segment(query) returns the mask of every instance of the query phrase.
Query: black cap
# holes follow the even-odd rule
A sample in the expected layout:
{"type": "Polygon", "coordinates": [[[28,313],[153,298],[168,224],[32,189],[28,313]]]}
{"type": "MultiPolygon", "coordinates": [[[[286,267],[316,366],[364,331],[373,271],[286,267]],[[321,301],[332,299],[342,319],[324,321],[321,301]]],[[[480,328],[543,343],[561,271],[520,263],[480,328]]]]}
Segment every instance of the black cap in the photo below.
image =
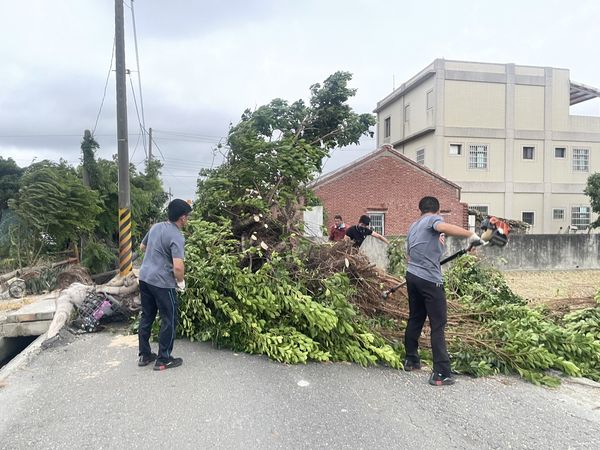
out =
{"type": "Polygon", "coordinates": [[[189,214],[192,210],[191,206],[185,201],[181,199],[174,199],[169,203],[167,208],[168,216],[168,220],[172,222],[176,222],[181,216],[189,214]]]}

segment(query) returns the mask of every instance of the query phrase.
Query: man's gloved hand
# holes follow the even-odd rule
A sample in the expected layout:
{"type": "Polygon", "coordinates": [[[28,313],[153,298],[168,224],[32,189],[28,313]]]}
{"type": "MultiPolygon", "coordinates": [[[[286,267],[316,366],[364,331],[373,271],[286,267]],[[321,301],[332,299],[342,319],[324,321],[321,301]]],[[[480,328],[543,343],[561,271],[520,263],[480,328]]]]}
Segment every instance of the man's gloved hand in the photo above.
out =
{"type": "Polygon", "coordinates": [[[185,289],[185,280],[182,280],[177,282],[177,289],[179,292],[183,292],[185,289]]]}
{"type": "Polygon", "coordinates": [[[474,232],[473,232],[471,236],[468,238],[468,242],[469,246],[473,246],[474,247],[480,245],[481,245],[484,243],[480,237],[474,232]]]}

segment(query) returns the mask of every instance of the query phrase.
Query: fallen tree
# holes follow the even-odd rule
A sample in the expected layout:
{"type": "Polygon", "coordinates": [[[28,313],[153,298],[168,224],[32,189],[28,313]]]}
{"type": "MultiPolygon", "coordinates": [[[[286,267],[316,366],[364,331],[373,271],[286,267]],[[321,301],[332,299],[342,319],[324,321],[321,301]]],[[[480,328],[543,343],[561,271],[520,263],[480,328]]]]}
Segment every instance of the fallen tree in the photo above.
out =
{"type": "Polygon", "coordinates": [[[139,310],[139,284],[136,276],[133,272],[125,277],[117,276],[104,285],[97,285],[87,284],[80,282],[73,282],[59,292],[56,298],[55,314],[46,334],[45,347],[49,346],[59,339],[59,333],[67,324],[74,324],[76,329],[81,332],[94,331],[98,328],[101,319],[116,314],[126,318],[136,314],[139,310]]]}
{"type": "MultiPolygon", "coordinates": [[[[345,104],[354,91],[347,88],[350,74],[336,73],[323,83],[312,86],[310,103],[299,101],[291,104],[279,99],[254,111],[245,111],[240,123],[230,129],[225,163],[219,168],[202,172],[194,214],[188,233],[186,248],[187,289],[181,300],[180,334],[194,340],[211,341],[220,346],[252,353],[260,353],[282,362],[295,363],[310,361],[352,361],[364,365],[382,363],[401,368],[404,353],[402,340],[408,312],[405,290],[399,289],[390,300],[384,302],[381,293],[402,280],[380,271],[348,243],[318,245],[302,238],[299,217],[304,205],[313,203],[313,196],[307,185],[321,169],[322,161],[332,148],[357,142],[373,122],[368,115],[357,115],[345,104]]],[[[479,266],[472,256],[459,259],[446,274],[446,287],[449,304],[448,339],[454,370],[478,376],[500,373],[516,373],[532,382],[550,385],[560,382],[548,369],[575,376],[584,376],[600,381],[600,342],[593,328],[600,326],[596,307],[560,318],[528,307],[522,299],[512,293],[499,273],[479,266]]],[[[395,268],[402,269],[401,245],[396,245],[390,258],[395,268]]],[[[422,344],[424,360],[430,359],[428,336],[425,329],[422,344]]]]}

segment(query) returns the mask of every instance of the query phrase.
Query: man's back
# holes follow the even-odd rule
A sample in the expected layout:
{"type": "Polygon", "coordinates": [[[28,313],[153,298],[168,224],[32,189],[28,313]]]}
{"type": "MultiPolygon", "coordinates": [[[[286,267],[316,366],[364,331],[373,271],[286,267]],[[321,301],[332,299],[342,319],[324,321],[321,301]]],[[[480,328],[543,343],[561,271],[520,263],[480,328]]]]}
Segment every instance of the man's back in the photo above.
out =
{"type": "Polygon", "coordinates": [[[441,216],[433,214],[426,214],[410,226],[407,236],[407,251],[408,259],[407,272],[429,281],[436,283],[442,283],[442,279],[441,268],[439,263],[443,251],[443,247],[439,240],[440,233],[435,230],[435,225],[444,220],[441,216]]]}
{"type": "Polygon", "coordinates": [[[178,286],[173,272],[173,258],[178,258],[183,259],[184,255],[184,239],[182,234],[177,225],[171,222],[161,222],[152,226],[142,242],[146,247],[144,258],[140,271],[140,280],[157,287],[166,288],[174,288],[178,286]]]}

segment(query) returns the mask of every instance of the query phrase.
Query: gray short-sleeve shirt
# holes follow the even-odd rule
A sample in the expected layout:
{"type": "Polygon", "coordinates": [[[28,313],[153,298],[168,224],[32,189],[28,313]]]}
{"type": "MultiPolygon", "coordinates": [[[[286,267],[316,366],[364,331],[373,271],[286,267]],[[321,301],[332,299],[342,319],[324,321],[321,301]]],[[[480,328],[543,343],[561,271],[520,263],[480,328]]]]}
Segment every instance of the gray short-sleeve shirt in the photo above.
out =
{"type": "Polygon", "coordinates": [[[408,257],[407,272],[429,281],[436,283],[443,283],[440,260],[444,250],[442,245],[439,240],[440,234],[434,227],[439,223],[444,221],[440,215],[428,214],[423,216],[411,225],[408,232],[406,244],[408,257]]]}
{"type": "Polygon", "coordinates": [[[173,258],[184,259],[184,238],[179,228],[173,222],[163,222],[153,225],[142,241],[146,248],[144,257],[140,271],[139,279],[151,285],[162,288],[176,288],[177,284],[173,270],[173,258]]]}

